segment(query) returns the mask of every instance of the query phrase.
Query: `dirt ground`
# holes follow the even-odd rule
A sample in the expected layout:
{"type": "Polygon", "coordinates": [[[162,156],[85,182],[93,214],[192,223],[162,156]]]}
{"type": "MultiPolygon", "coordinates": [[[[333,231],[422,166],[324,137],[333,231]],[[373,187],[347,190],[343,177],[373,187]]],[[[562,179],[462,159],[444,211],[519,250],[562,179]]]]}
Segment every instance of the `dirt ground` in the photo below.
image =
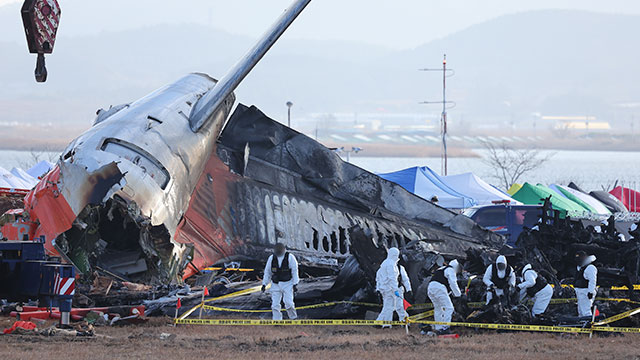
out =
{"type": "MultiPolygon", "coordinates": [[[[412,328],[407,336],[403,327],[386,330],[365,326],[336,327],[310,326],[254,327],[208,326],[184,325],[173,327],[170,319],[155,318],[143,325],[120,327],[96,327],[97,336],[91,338],[73,337],[46,337],[38,335],[0,335],[0,359],[33,359],[45,357],[49,359],[111,359],[115,358],[148,359],[183,358],[196,359],[205,358],[228,359],[364,359],[511,359],[640,359],[640,336],[635,335],[595,337],[556,334],[511,332],[507,333],[486,332],[481,334],[469,331],[457,339],[435,339],[420,335],[418,328],[412,328]],[[165,339],[160,338],[163,333],[172,335],[165,339]]],[[[1,327],[9,327],[14,319],[0,318],[1,327]]]]}

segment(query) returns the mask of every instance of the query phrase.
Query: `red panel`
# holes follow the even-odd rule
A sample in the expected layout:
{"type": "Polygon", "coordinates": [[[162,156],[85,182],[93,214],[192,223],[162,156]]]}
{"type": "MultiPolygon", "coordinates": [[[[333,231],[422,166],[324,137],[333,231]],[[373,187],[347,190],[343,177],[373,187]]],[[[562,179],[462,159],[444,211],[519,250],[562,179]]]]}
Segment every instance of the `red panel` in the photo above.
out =
{"type": "Polygon", "coordinates": [[[634,212],[640,212],[640,193],[634,190],[620,186],[619,186],[610,191],[610,193],[621,201],[629,211],[634,212]]]}
{"type": "MultiPolygon", "coordinates": [[[[222,214],[225,208],[229,209],[231,200],[229,190],[233,183],[239,180],[239,176],[231,173],[228,168],[217,156],[214,149],[207,162],[203,173],[200,177],[187,209],[176,231],[175,240],[180,243],[193,244],[194,248],[194,256],[193,263],[199,270],[235,253],[235,249],[243,243],[234,237],[234,234],[226,234],[223,228],[218,225],[218,220],[224,218],[222,214]]],[[[187,266],[183,275],[184,279],[196,273],[192,266],[187,266]]]]}
{"type": "Polygon", "coordinates": [[[72,224],[76,217],[72,209],[60,192],[58,188],[58,184],[60,176],[60,170],[57,165],[52,171],[47,174],[25,198],[25,208],[30,215],[31,220],[40,224],[39,228],[36,232],[36,236],[44,234],[48,243],[60,234],[71,228],[72,224]]]}

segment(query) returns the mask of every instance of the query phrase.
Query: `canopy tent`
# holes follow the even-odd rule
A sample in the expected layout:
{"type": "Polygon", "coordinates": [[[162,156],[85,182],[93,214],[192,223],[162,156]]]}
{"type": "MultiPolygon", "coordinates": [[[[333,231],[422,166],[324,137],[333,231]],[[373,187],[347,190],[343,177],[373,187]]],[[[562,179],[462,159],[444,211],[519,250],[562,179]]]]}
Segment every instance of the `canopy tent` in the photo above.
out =
{"type": "Polygon", "coordinates": [[[596,213],[595,209],[590,206],[581,200],[575,197],[571,194],[568,196],[561,191],[557,184],[551,184],[547,187],[551,190],[564,198],[568,199],[574,202],[579,205],[587,211],[592,213],[596,213]]]}
{"type": "MultiPolygon", "coordinates": [[[[623,203],[614,196],[605,191],[593,191],[587,194],[602,203],[611,213],[622,212],[629,212],[626,208],[623,203]]],[[[578,191],[584,194],[588,193],[576,184],[572,182],[567,186],[570,188],[578,191]]]]}
{"type": "MultiPolygon", "coordinates": [[[[579,213],[591,212],[590,208],[585,207],[578,203],[566,197],[559,193],[560,197],[555,200],[558,201],[557,199],[561,199],[565,202],[573,208],[567,210],[579,213]]],[[[542,184],[538,184],[535,186],[542,190],[546,191],[553,195],[559,194],[557,192],[549,187],[542,184]]]]}
{"type": "Polygon", "coordinates": [[[584,207],[590,209],[590,211],[597,214],[606,215],[610,215],[611,213],[606,206],[596,199],[589,195],[573,189],[567,186],[564,186],[555,184],[550,186],[554,190],[558,191],[562,195],[584,207]]]}
{"type": "Polygon", "coordinates": [[[31,189],[33,187],[30,182],[26,181],[12,173],[1,167],[0,168],[0,188],[22,189],[27,190],[31,189]]]}
{"type": "Polygon", "coordinates": [[[522,185],[517,183],[515,183],[507,190],[507,194],[511,196],[512,196],[522,188],[522,185]]]}
{"type": "Polygon", "coordinates": [[[563,217],[572,213],[582,213],[586,211],[586,209],[572,201],[560,195],[547,187],[540,185],[533,185],[526,182],[512,197],[516,200],[528,205],[543,204],[545,198],[551,197],[551,201],[553,209],[561,211],[563,217]]]}
{"type": "Polygon", "coordinates": [[[614,213],[618,212],[622,212],[624,213],[629,211],[622,202],[617,198],[613,195],[605,191],[593,191],[588,194],[595,198],[606,206],[610,211],[614,213]]]}
{"type": "Polygon", "coordinates": [[[472,199],[461,194],[450,188],[446,185],[429,169],[425,167],[413,167],[395,172],[383,174],[377,174],[382,178],[395,183],[401,186],[410,192],[425,199],[429,200],[434,196],[438,196],[438,205],[446,208],[459,209],[469,208],[475,205],[472,199]]]}
{"type": "Polygon", "coordinates": [[[620,186],[618,186],[609,192],[609,193],[614,196],[621,201],[628,210],[632,212],[636,212],[640,211],[640,193],[632,189],[620,186]]]}
{"type": "Polygon", "coordinates": [[[461,174],[439,177],[442,182],[459,193],[474,200],[477,205],[490,205],[495,201],[507,200],[517,204],[517,202],[508,195],[487,183],[483,180],[472,173],[465,173],[461,174]]]}
{"type": "Polygon", "coordinates": [[[12,174],[18,178],[21,179],[24,184],[28,185],[28,189],[30,189],[34,187],[39,181],[38,179],[33,177],[30,175],[25,171],[19,168],[13,168],[11,171],[12,174]]]}
{"type": "Polygon", "coordinates": [[[37,179],[42,177],[48,173],[54,166],[54,164],[48,161],[44,160],[43,160],[38,163],[26,171],[30,176],[37,179]]]}

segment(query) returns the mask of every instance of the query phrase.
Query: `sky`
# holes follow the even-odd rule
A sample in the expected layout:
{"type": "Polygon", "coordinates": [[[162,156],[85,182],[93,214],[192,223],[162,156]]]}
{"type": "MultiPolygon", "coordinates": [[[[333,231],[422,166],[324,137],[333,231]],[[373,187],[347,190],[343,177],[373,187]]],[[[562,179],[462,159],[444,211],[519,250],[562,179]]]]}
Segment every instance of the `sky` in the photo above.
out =
{"type": "MultiPolygon", "coordinates": [[[[532,10],[553,9],[569,9],[622,14],[640,14],[640,1],[627,0],[420,0],[313,0],[285,37],[302,39],[341,40],[367,43],[392,49],[408,49],[502,15],[532,10]]],[[[59,37],[72,36],[103,31],[127,29],[166,23],[190,23],[207,24],[235,34],[257,37],[264,31],[292,0],[189,0],[173,1],[141,0],[126,1],[127,6],[121,6],[121,1],[74,0],[58,0],[62,7],[63,15],[59,37]]],[[[0,5],[20,3],[20,0],[0,0],[0,5]]],[[[16,23],[21,20],[17,14],[16,23]]]]}

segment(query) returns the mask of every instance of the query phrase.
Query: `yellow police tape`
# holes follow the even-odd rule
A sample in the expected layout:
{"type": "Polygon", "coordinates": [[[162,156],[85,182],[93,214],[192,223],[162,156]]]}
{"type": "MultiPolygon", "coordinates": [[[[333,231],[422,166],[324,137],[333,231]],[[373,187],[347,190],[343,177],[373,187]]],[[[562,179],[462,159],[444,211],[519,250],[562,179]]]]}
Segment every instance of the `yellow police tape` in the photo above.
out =
{"type": "MultiPolygon", "coordinates": [[[[296,310],[304,310],[313,309],[332,306],[344,304],[373,307],[381,307],[382,305],[378,304],[361,302],[345,301],[336,301],[332,302],[322,303],[317,304],[302,306],[295,307],[296,310]]],[[[203,305],[203,309],[208,310],[231,312],[261,313],[266,313],[273,311],[270,309],[237,309],[229,308],[207,305],[203,305]]],[[[281,310],[285,312],[285,309],[281,310]]]]}
{"type": "MultiPolygon", "coordinates": [[[[617,290],[628,290],[630,289],[626,286],[613,286],[608,288],[604,287],[600,287],[600,289],[617,290]]],[[[570,284],[561,284],[560,286],[564,288],[573,288],[574,286],[570,284]]],[[[634,284],[633,286],[633,290],[636,291],[640,290],[640,284],[634,284]]],[[[554,287],[554,284],[551,284],[552,287],[554,287]]]]}
{"type": "MultiPolygon", "coordinates": [[[[613,286],[608,289],[612,290],[628,290],[630,289],[626,286],[613,286]]],[[[640,290],[640,284],[634,284],[633,286],[633,290],[637,291],[640,290]]]]}
{"type": "MultiPolygon", "coordinates": [[[[256,292],[261,291],[261,285],[242,290],[232,293],[205,300],[206,303],[220,300],[225,299],[231,298],[256,292]]],[[[269,285],[267,288],[271,286],[269,285]]]]}
{"type": "Polygon", "coordinates": [[[398,321],[360,320],[329,319],[277,320],[237,319],[176,319],[174,324],[195,325],[234,326],[265,326],[278,325],[301,326],[365,326],[396,325],[403,326],[409,324],[442,325],[458,327],[466,327],[480,329],[517,331],[551,332],[564,333],[582,333],[587,334],[595,331],[606,332],[635,333],[640,333],[640,328],[614,327],[596,326],[588,328],[561,326],[530,325],[510,324],[476,323],[454,322],[420,321],[411,321],[406,322],[398,321]]]}
{"type": "Polygon", "coordinates": [[[204,271],[217,271],[222,270],[230,272],[251,272],[255,271],[255,269],[245,268],[232,268],[214,267],[208,267],[201,270],[204,271]]]}
{"type": "MultiPolygon", "coordinates": [[[[210,299],[205,300],[204,302],[195,306],[186,312],[181,315],[178,319],[185,319],[197,309],[203,307],[205,303],[225,299],[231,298],[252,293],[256,292],[261,291],[261,286],[256,286],[246,289],[242,290],[232,293],[224,295],[210,299]]],[[[269,285],[267,288],[271,287],[269,285]]]]}
{"type": "Polygon", "coordinates": [[[206,325],[230,325],[234,326],[241,325],[248,325],[252,326],[261,325],[335,325],[343,325],[354,326],[367,325],[371,326],[380,325],[406,325],[408,322],[394,321],[364,320],[316,319],[277,320],[240,319],[176,319],[174,323],[179,324],[206,325]]]}
{"type": "Polygon", "coordinates": [[[593,324],[596,326],[599,326],[604,325],[623,319],[634,315],[640,313],[640,307],[639,307],[613,316],[593,324]]]}
{"type": "MultiPolygon", "coordinates": [[[[245,319],[241,320],[229,319],[186,319],[189,315],[199,308],[219,311],[261,313],[272,311],[268,309],[261,310],[241,309],[234,309],[207,305],[203,303],[231,298],[256,292],[261,290],[261,285],[243,290],[206,300],[205,302],[197,305],[185,313],[179,318],[174,320],[176,324],[211,325],[302,325],[348,325],[352,326],[365,325],[406,325],[410,323],[433,325],[442,325],[485,329],[523,331],[557,332],[572,333],[590,333],[594,331],[633,333],[640,333],[640,328],[634,328],[602,326],[640,313],[640,307],[616,315],[596,323],[590,328],[583,328],[559,326],[480,323],[450,322],[446,323],[422,320],[433,315],[435,310],[428,311],[410,316],[406,321],[350,320],[316,319],[294,320],[265,320],[245,319]]],[[[372,303],[343,301],[336,301],[296,307],[297,310],[311,309],[332,306],[340,304],[349,304],[363,306],[379,307],[382,305],[372,303]]],[[[612,298],[596,298],[597,301],[612,301],[638,304],[639,302],[628,299],[612,298]]],[[[576,301],[576,298],[560,298],[551,300],[550,304],[562,304],[576,301]]],[[[433,309],[433,303],[412,305],[409,309],[433,309]]],[[[485,304],[480,302],[468,303],[469,307],[480,307],[485,304]]]]}
{"type": "Polygon", "coordinates": [[[434,310],[430,310],[428,311],[410,316],[409,317],[409,322],[421,320],[429,317],[434,315],[434,310]]]}
{"type": "Polygon", "coordinates": [[[467,327],[483,329],[501,330],[524,331],[558,332],[569,333],[591,333],[590,329],[586,328],[569,327],[559,326],[530,325],[510,324],[479,323],[453,322],[422,321],[421,321],[411,321],[414,323],[426,325],[442,325],[460,327],[467,327]]]}
{"type": "MultiPolygon", "coordinates": [[[[345,301],[335,301],[331,302],[295,307],[296,310],[305,310],[326,307],[343,304],[372,307],[381,307],[381,304],[361,302],[345,301]]],[[[267,313],[273,311],[270,309],[260,309],[256,310],[252,309],[237,309],[221,307],[217,306],[205,305],[202,307],[206,310],[229,312],[261,313],[267,313]]],[[[415,304],[407,308],[407,310],[424,310],[433,309],[433,304],[429,303],[422,304],[415,304]]],[[[563,304],[577,301],[576,298],[558,298],[551,300],[550,304],[563,304]]],[[[640,304],[640,302],[633,301],[628,299],[608,298],[596,298],[597,301],[608,301],[625,302],[637,304],[640,304]]],[[[486,304],[483,302],[471,302],[466,305],[470,308],[480,308],[486,304]]],[[[207,300],[207,302],[220,299],[220,298],[207,300]]]]}

